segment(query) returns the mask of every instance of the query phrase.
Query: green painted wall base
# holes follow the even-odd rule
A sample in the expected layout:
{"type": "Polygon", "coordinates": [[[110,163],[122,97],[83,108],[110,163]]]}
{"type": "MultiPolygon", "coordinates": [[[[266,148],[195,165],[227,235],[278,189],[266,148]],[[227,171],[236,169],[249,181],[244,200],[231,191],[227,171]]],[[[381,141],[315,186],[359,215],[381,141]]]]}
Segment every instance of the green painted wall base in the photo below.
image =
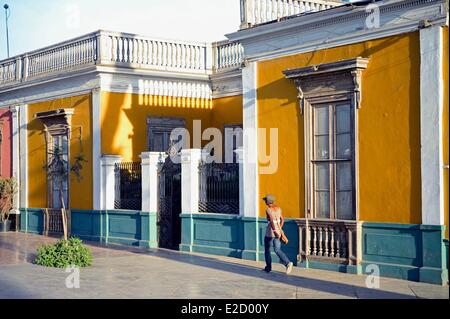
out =
{"type": "Polygon", "coordinates": [[[378,265],[382,276],[442,285],[448,284],[448,256],[445,245],[445,226],[418,225],[404,224],[372,223],[363,223],[363,268],[371,264],[378,265]]]}
{"type": "MultiPolygon", "coordinates": [[[[105,211],[94,211],[72,210],[71,215],[71,234],[87,241],[99,242],[107,244],[111,243],[132,246],[154,248],[158,247],[157,236],[156,213],[149,213],[137,211],[121,211],[117,210],[105,211]]],[[[23,209],[21,212],[21,231],[28,233],[43,234],[43,216],[42,209],[23,209]]]]}
{"type": "MultiPolygon", "coordinates": [[[[362,223],[362,264],[357,266],[350,266],[314,261],[302,262],[297,266],[358,274],[364,274],[368,265],[377,265],[382,276],[443,285],[448,284],[448,242],[445,238],[445,226],[412,225],[406,224],[362,223]]],[[[181,214],[182,229],[180,251],[195,252],[259,261],[264,261],[264,239],[267,223],[265,219],[216,214],[181,214]]],[[[156,213],[148,213],[136,211],[90,211],[72,210],[72,234],[88,241],[154,248],[158,247],[157,238],[156,213]]],[[[21,231],[30,233],[43,234],[43,215],[41,209],[22,209],[21,214],[21,231]]],[[[298,228],[295,220],[286,220],[284,229],[290,241],[288,245],[283,245],[282,249],[293,263],[297,264],[298,244],[298,228]]],[[[280,261],[272,251],[273,262],[280,261]]]]}
{"type": "MultiPolygon", "coordinates": [[[[358,265],[345,265],[314,261],[303,261],[296,266],[302,267],[357,274],[364,274],[368,265],[375,265],[379,267],[381,276],[438,284],[448,284],[448,242],[444,241],[445,226],[412,225],[377,223],[362,223],[362,263],[358,265]]],[[[197,252],[260,261],[264,261],[264,238],[267,221],[264,219],[215,214],[182,214],[182,242],[179,250],[190,252],[197,252]]],[[[290,241],[288,245],[283,245],[282,249],[295,264],[297,260],[298,248],[298,228],[294,220],[286,220],[284,229],[290,241]]],[[[276,255],[272,252],[274,262],[278,261],[276,255]]]]}

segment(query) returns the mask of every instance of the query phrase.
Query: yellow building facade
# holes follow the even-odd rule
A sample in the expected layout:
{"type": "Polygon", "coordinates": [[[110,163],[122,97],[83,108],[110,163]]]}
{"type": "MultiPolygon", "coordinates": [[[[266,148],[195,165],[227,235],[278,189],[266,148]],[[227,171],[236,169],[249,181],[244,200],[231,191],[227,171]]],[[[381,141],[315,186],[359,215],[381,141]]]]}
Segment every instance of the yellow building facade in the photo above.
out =
{"type": "Polygon", "coordinates": [[[20,183],[20,192],[14,203],[20,212],[21,232],[48,233],[45,208],[58,210],[55,199],[59,190],[45,168],[59,146],[63,149],[68,172],[67,183],[63,186],[73,234],[86,240],[146,247],[168,247],[162,242],[171,236],[170,248],[256,260],[264,259],[264,235],[267,225],[263,196],[273,194],[286,219],[285,231],[291,241],[283,248],[296,266],[362,274],[375,265],[383,276],[441,284],[448,283],[448,12],[442,10],[443,0],[382,0],[369,9],[368,4],[327,1],[328,5],[313,12],[285,11],[277,20],[243,0],[240,30],[227,35],[228,40],[211,44],[158,40],[138,35],[99,31],[36,52],[0,62],[0,107],[14,107],[17,113],[13,144],[18,150],[13,157],[13,172],[20,183]],[[208,128],[221,135],[220,145],[231,149],[235,162],[212,167],[221,173],[203,180],[205,156],[217,152],[204,149],[213,139],[202,134],[208,128]],[[220,197],[232,198],[233,213],[221,212],[221,206],[214,202],[216,211],[201,210],[202,190],[209,184],[219,186],[220,197]],[[168,135],[181,126],[189,134],[188,145],[174,154],[181,163],[169,163],[175,140],[168,135]],[[125,186],[138,208],[123,208],[118,200],[125,186]],[[226,137],[226,128],[242,130],[242,137],[226,137]],[[235,176],[228,188],[220,187],[223,176],[235,176]],[[51,64],[62,56],[68,61],[66,69],[51,64]],[[171,210],[168,218],[162,213],[168,206],[171,210]]]}

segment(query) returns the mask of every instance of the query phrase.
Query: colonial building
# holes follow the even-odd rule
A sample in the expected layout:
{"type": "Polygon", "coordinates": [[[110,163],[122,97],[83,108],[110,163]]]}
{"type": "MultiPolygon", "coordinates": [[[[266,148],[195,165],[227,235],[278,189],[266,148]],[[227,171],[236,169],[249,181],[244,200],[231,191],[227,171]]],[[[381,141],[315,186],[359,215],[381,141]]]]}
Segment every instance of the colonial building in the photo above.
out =
{"type": "Polygon", "coordinates": [[[362,274],[375,263],[383,276],[441,284],[448,281],[448,8],[444,0],[390,0],[347,3],[317,0],[241,0],[241,29],[227,35],[228,40],[214,43],[198,43],[163,40],[130,34],[100,31],[0,62],[0,108],[12,111],[12,173],[20,181],[20,192],[15,202],[21,217],[21,231],[43,233],[59,232],[58,209],[63,205],[70,208],[71,233],[89,240],[225,255],[254,260],[263,260],[263,238],[266,225],[262,196],[273,193],[287,218],[286,232],[291,241],[285,249],[298,266],[362,274]],[[63,184],[56,183],[44,168],[58,149],[69,173],[63,184]],[[220,131],[223,139],[215,145],[225,145],[224,154],[207,147],[220,131]],[[208,163],[212,154],[217,159],[231,159],[230,163],[208,163]],[[170,133],[177,128],[185,128],[186,132],[176,138],[170,133]],[[174,152],[180,136],[183,141],[182,151],[174,152]]]}

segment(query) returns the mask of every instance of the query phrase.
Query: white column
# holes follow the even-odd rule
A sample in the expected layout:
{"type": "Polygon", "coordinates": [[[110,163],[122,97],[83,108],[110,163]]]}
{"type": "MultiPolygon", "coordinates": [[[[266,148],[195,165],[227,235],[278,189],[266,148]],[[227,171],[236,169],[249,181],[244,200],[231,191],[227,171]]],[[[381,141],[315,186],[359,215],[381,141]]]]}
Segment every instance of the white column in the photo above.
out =
{"type": "Polygon", "coordinates": [[[158,210],[158,168],[159,164],[164,162],[167,156],[165,153],[153,152],[145,152],[140,155],[142,162],[142,211],[145,212],[156,213],[158,210]]]}
{"type": "Polygon", "coordinates": [[[19,183],[20,185],[19,190],[20,194],[19,196],[20,204],[20,208],[28,208],[28,174],[27,170],[28,166],[28,143],[27,145],[28,133],[27,127],[28,119],[28,105],[20,105],[19,110],[19,124],[20,128],[19,132],[20,144],[19,150],[20,158],[19,170],[20,178],[19,183]]]}
{"type": "Polygon", "coordinates": [[[237,155],[239,166],[239,212],[240,216],[244,216],[245,209],[244,204],[244,169],[243,154],[244,152],[243,147],[241,147],[234,151],[237,155]]]}
{"type": "Polygon", "coordinates": [[[243,215],[247,217],[257,217],[259,209],[258,157],[257,138],[257,129],[258,125],[257,120],[257,62],[251,62],[242,70],[243,92],[243,129],[244,133],[243,146],[243,189],[245,190],[244,205],[244,210],[243,215]]]}
{"type": "Polygon", "coordinates": [[[420,30],[420,51],[421,57],[420,80],[420,98],[421,160],[422,204],[422,224],[427,225],[444,225],[444,196],[443,187],[444,183],[443,172],[443,127],[442,123],[443,113],[443,99],[444,95],[443,84],[443,38],[441,26],[434,26],[420,30]]]}
{"type": "Polygon", "coordinates": [[[20,131],[19,110],[19,106],[13,106],[10,108],[12,116],[12,159],[11,157],[12,163],[12,177],[16,179],[18,190],[16,194],[13,199],[13,208],[12,213],[19,214],[20,202],[20,169],[19,171],[20,163],[20,131]]]}
{"type": "Polygon", "coordinates": [[[182,189],[181,187],[182,195],[182,214],[191,214],[198,213],[199,209],[199,165],[202,158],[202,150],[198,149],[185,149],[181,151],[181,162],[182,170],[181,175],[182,189]]]}
{"type": "Polygon", "coordinates": [[[101,165],[100,161],[101,157],[101,121],[100,117],[101,111],[101,91],[98,89],[92,91],[92,131],[93,153],[93,158],[92,162],[93,168],[93,210],[100,210],[102,201],[102,189],[100,173],[101,173],[101,165]]]}
{"type": "Polygon", "coordinates": [[[115,197],[115,174],[114,170],[115,168],[115,164],[122,161],[122,157],[118,155],[103,155],[101,158],[101,177],[102,197],[102,201],[101,210],[113,210],[115,207],[114,203],[115,197]]]}

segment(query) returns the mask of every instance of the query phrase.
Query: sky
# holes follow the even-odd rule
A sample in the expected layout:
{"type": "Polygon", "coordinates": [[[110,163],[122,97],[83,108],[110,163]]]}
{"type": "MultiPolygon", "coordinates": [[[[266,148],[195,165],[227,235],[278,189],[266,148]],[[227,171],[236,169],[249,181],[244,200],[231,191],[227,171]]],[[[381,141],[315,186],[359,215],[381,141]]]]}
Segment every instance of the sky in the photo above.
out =
{"type": "Polygon", "coordinates": [[[240,0],[0,0],[0,59],[6,58],[7,54],[6,45],[5,14],[3,6],[6,2],[10,7],[9,27],[10,43],[10,55],[14,56],[101,29],[106,30],[133,33],[168,39],[210,42],[225,39],[225,34],[237,31],[240,23],[240,0]]]}

